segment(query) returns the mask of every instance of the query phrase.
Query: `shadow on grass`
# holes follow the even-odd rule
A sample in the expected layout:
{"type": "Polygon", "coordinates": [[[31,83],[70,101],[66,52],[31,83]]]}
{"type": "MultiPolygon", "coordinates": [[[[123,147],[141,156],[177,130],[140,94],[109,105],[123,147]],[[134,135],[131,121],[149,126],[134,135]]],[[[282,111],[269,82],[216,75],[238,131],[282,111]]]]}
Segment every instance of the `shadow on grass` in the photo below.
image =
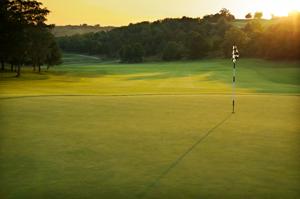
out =
{"type": "MultiPolygon", "coordinates": [[[[21,72],[21,76],[20,77],[16,77],[16,73],[14,72],[8,72],[8,71],[0,73],[0,81],[25,81],[32,80],[30,81],[42,80],[46,80],[51,78],[52,77],[58,77],[62,78],[64,77],[68,78],[72,78],[76,79],[71,81],[72,83],[80,78],[93,78],[102,77],[107,75],[111,75],[108,71],[104,70],[98,70],[93,73],[92,71],[85,71],[81,69],[79,71],[73,70],[75,71],[68,71],[50,70],[46,71],[44,70],[40,73],[36,72],[26,69],[21,72]]],[[[58,80],[60,81],[64,81],[63,78],[62,80],[58,80]]],[[[68,82],[70,81],[68,80],[64,80],[68,82]]]]}
{"type": "Polygon", "coordinates": [[[230,119],[233,114],[229,114],[222,120],[213,127],[210,129],[201,137],[185,151],[175,160],[152,182],[148,185],[146,187],[143,191],[137,195],[139,198],[143,198],[148,192],[158,184],[161,179],[165,177],[168,173],[170,173],[172,169],[176,167],[186,156],[190,153],[200,144],[212,133],[219,127],[225,123],[226,121],[230,119]]]}
{"type": "Polygon", "coordinates": [[[32,71],[26,70],[27,71],[22,71],[20,77],[16,77],[16,72],[4,72],[0,73],[0,81],[12,81],[12,80],[16,81],[20,81],[37,80],[45,80],[49,79],[49,77],[46,72],[42,72],[40,73],[32,71]]]}

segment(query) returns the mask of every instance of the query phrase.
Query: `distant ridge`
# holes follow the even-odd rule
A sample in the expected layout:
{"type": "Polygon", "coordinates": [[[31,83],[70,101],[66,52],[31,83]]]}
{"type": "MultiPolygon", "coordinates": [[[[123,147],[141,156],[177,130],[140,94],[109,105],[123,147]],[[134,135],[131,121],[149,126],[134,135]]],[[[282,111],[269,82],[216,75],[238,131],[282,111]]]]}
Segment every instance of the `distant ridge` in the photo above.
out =
{"type": "Polygon", "coordinates": [[[98,25],[95,25],[95,26],[83,24],[84,25],[73,25],[59,26],[55,26],[55,27],[52,31],[52,33],[56,36],[54,37],[70,36],[78,34],[84,34],[92,32],[105,31],[109,31],[115,28],[116,27],[110,26],[104,26],[102,27],[98,25]]]}
{"type": "MultiPolygon", "coordinates": [[[[81,25],[74,25],[56,26],[52,31],[52,32],[55,36],[56,37],[70,36],[74,35],[79,34],[79,35],[93,32],[105,31],[109,31],[118,27],[110,26],[103,26],[96,25],[92,26],[92,25],[83,24],[81,25]]],[[[246,23],[250,20],[244,19],[234,19],[232,23],[236,26],[240,28],[246,25],[246,23]]],[[[274,23],[274,20],[270,20],[262,19],[260,21],[265,27],[274,23]]]]}

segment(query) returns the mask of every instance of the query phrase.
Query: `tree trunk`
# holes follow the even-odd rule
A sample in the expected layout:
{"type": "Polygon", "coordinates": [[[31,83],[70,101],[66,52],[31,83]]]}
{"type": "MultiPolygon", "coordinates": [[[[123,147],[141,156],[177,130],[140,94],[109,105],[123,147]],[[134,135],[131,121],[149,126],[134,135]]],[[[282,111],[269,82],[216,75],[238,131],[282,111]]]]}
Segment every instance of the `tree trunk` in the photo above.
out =
{"type": "Polygon", "coordinates": [[[19,65],[17,65],[17,73],[16,77],[20,77],[21,73],[21,66],[19,65]]]}
{"type": "Polygon", "coordinates": [[[34,63],[33,68],[33,70],[36,71],[36,65],[34,63]]]}
{"type": "Polygon", "coordinates": [[[4,64],[4,61],[1,61],[1,68],[3,72],[5,68],[4,64]]]}
{"type": "Polygon", "coordinates": [[[50,66],[48,64],[47,69],[48,70],[49,70],[50,66]]]}
{"type": "Polygon", "coordinates": [[[13,72],[14,67],[12,63],[11,64],[11,72],[13,72]]]}
{"type": "Polygon", "coordinates": [[[41,67],[42,66],[38,65],[39,70],[39,74],[41,71],[41,67]]]}

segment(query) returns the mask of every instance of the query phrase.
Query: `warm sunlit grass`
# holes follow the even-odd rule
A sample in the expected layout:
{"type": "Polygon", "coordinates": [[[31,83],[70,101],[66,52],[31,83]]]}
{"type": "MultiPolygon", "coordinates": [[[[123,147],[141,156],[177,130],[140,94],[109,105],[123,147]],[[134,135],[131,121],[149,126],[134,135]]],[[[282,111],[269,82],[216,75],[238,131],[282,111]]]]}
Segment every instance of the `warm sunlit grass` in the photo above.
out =
{"type": "Polygon", "coordinates": [[[254,59],[243,59],[238,62],[238,92],[251,95],[238,95],[237,114],[231,115],[231,96],[217,93],[231,94],[231,78],[232,74],[231,61],[218,59],[184,62],[131,64],[100,63],[94,58],[77,55],[65,55],[65,64],[40,74],[34,73],[28,67],[19,79],[13,78],[14,73],[0,73],[0,120],[1,132],[0,163],[0,198],[16,199],[21,198],[75,198],[140,199],[142,194],[147,199],[163,199],[167,198],[186,199],[202,198],[211,199],[224,198],[289,199],[298,198],[300,182],[299,159],[299,96],[291,96],[299,94],[299,63],[266,61],[254,59]],[[205,140],[188,152],[191,147],[225,118],[225,123],[213,130],[205,140]],[[193,95],[213,92],[216,95],[193,95]],[[151,96],[142,95],[148,93],[159,94],[151,96]],[[179,162],[178,159],[182,154],[186,154],[179,162]],[[170,93],[179,95],[161,95],[170,93]],[[288,94],[282,96],[275,93],[288,94]],[[73,94],[81,96],[67,96],[73,94]]]}
{"type": "MultiPolygon", "coordinates": [[[[76,95],[87,94],[108,95],[117,94],[121,95],[150,94],[201,94],[205,93],[226,94],[231,94],[232,64],[230,60],[217,59],[185,62],[157,63],[129,64],[107,63],[101,63],[93,58],[76,55],[66,55],[64,59],[66,64],[54,68],[47,72],[43,71],[42,74],[33,73],[31,68],[23,69],[22,77],[18,79],[13,78],[14,73],[1,73],[0,90],[2,96],[13,95],[56,95],[63,94],[76,95]]],[[[258,92],[261,93],[299,93],[300,88],[298,62],[277,62],[249,59],[243,59],[238,64],[237,75],[237,92],[242,94],[258,92]]]]}

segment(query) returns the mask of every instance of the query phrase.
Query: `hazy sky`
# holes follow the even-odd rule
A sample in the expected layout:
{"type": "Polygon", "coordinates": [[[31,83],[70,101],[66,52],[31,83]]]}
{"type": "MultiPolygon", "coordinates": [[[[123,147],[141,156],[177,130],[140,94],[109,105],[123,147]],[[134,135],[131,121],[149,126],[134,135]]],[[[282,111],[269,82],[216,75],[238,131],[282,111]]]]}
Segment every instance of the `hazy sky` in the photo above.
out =
{"type": "Polygon", "coordinates": [[[237,18],[244,18],[245,14],[249,12],[260,11],[264,11],[264,17],[269,18],[272,13],[276,15],[287,15],[289,11],[296,10],[300,10],[300,0],[40,0],[51,12],[48,18],[48,23],[52,23],[60,25],[74,24],[80,24],[84,23],[91,24],[99,24],[102,26],[109,25],[118,26],[143,21],[152,21],[169,17],[180,17],[184,16],[195,17],[201,17],[206,14],[212,14],[217,12],[224,7],[230,10],[237,18]]]}

